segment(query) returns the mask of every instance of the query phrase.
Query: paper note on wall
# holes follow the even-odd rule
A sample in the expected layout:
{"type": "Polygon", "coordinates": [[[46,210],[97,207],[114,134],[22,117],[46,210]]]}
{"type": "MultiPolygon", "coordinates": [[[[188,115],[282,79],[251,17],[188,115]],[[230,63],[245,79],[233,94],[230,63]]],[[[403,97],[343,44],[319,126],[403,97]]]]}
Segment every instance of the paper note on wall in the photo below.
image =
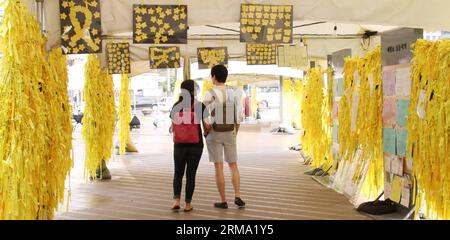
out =
{"type": "Polygon", "coordinates": [[[395,130],[391,128],[383,128],[383,148],[385,153],[393,154],[396,155],[396,137],[395,130]]]}
{"type": "Polygon", "coordinates": [[[392,177],[393,175],[388,173],[384,175],[386,176],[385,177],[384,186],[385,186],[384,191],[384,198],[386,199],[390,199],[391,195],[392,185],[392,177]]]}
{"type": "Polygon", "coordinates": [[[395,94],[395,87],[396,83],[395,74],[395,70],[384,70],[383,73],[383,95],[386,96],[394,96],[395,94]]]}
{"type": "Polygon", "coordinates": [[[398,96],[409,97],[411,93],[411,81],[412,83],[410,76],[410,68],[401,68],[396,70],[396,95],[398,96]]]}
{"type": "Polygon", "coordinates": [[[391,161],[391,173],[401,176],[402,176],[404,172],[403,171],[403,158],[396,157],[394,156],[391,161]]]}
{"type": "Polygon", "coordinates": [[[405,127],[407,123],[407,117],[409,113],[409,109],[410,101],[408,100],[398,100],[397,102],[396,113],[397,125],[401,127],[405,127]]]}
{"type": "Polygon", "coordinates": [[[333,107],[332,112],[333,119],[338,119],[339,107],[339,103],[338,101],[334,101],[333,103],[333,107]]]}
{"type": "Polygon", "coordinates": [[[418,113],[419,118],[424,119],[425,119],[426,115],[427,102],[426,91],[422,89],[420,92],[418,100],[417,111],[417,115],[418,113]]]}
{"type": "Polygon", "coordinates": [[[403,129],[398,129],[396,134],[397,150],[397,155],[403,157],[407,156],[406,155],[406,150],[407,144],[406,146],[407,140],[407,131],[403,129]]]}
{"type": "Polygon", "coordinates": [[[383,100],[383,109],[382,113],[383,125],[385,127],[392,128],[395,126],[396,122],[396,99],[393,97],[385,97],[383,100]]]}
{"type": "Polygon", "coordinates": [[[410,207],[410,196],[412,185],[408,179],[407,178],[403,178],[403,181],[402,192],[400,204],[408,208],[410,207]]]}
{"type": "Polygon", "coordinates": [[[401,200],[401,196],[403,188],[402,177],[400,177],[396,175],[394,175],[391,188],[391,194],[390,199],[395,202],[399,203],[401,200]]]}
{"type": "Polygon", "coordinates": [[[337,92],[337,96],[341,97],[343,94],[344,83],[344,79],[342,78],[338,78],[337,92]]]}

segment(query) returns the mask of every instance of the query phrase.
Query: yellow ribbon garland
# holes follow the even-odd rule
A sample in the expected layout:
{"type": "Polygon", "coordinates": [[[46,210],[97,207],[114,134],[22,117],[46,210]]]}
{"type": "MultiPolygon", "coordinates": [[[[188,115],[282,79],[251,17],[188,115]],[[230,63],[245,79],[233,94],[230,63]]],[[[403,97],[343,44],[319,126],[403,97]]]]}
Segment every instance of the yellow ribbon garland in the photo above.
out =
{"type": "Polygon", "coordinates": [[[416,214],[424,211],[428,219],[450,219],[450,121],[450,40],[431,42],[424,40],[418,40],[413,47],[414,57],[412,67],[412,88],[410,109],[407,126],[408,130],[407,159],[413,161],[413,172],[417,179],[418,191],[416,202],[416,214]],[[426,116],[417,114],[420,108],[426,116]],[[424,100],[419,102],[419,98],[424,100]]]}
{"type": "Polygon", "coordinates": [[[7,1],[1,31],[0,50],[3,54],[0,81],[0,144],[0,219],[52,219],[59,204],[63,202],[66,177],[72,165],[71,150],[71,113],[67,93],[67,71],[65,58],[59,49],[52,51],[48,57],[45,51],[46,41],[41,33],[40,24],[27,11],[20,1],[7,1]],[[27,33],[26,38],[22,33],[27,33]]]}
{"type": "Polygon", "coordinates": [[[119,95],[119,154],[126,154],[126,147],[130,142],[130,133],[131,111],[131,99],[129,87],[130,81],[129,77],[127,74],[121,75],[121,86],[119,95]]]}
{"type": "Polygon", "coordinates": [[[88,55],[88,60],[85,66],[85,80],[84,93],[86,105],[83,120],[83,125],[82,134],[86,146],[85,151],[86,155],[85,166],[85,178],[92,176],[95,180],[96,174],[96,170],[101,167],[102,160],[107,162],[111,158],[116,117],[113,85],[112,76],[104,72],[100,68],[100,64],[98,58],[94,55],[88,55]]]}
{"type": "MultiPolygon", "coordinates": [[[[356,166],[351,179],[355,186],[361,187],[361,192],[355,190],[356,198],[360,193],[367,198],[372,199],[377,197],[381,192],[384,186],[384,166],[382,138],[382,83],[381,60],[381,48],[378,47],[362,57],[349,58],[345,59],[344,72],[344,95],[341,99],[339,113],[339,136],[340,160],[337,164],[337,168],[349,168],[351,165],[356,166]]],[[[344,176],[337,174],[336,179],[345,178],[344,176]]],[[[338,171],[338,173],[343,173],[347,171],[338,171]]]]}
{"type": "Polygon", "coordinates": [[[333,165],[332,154],[332,127],[331,114],[330,91],[325,87],[323,77],[326,72],[331,73],[327,71],[322,71],[313,67],[308,72],[304,80],[301,107],[301,119],[302,126],[305,131],[301,139],[303,150],[307,155],[311,156],[313,160],[311,166],[315,168],[321,167],[325,170],[328,170],[333,165]]]}

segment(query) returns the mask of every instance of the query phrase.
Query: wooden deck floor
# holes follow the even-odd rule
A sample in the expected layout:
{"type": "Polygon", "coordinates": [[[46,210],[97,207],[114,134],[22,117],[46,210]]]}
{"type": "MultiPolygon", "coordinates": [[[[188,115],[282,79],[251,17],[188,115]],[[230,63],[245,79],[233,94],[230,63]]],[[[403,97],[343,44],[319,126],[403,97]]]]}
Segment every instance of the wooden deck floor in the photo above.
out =
{"type": "MultiPolygon", "coordinates": [[[[295,152],[288,151],[288,147],[297,143],[298,136],[274,136],[270,134],[251,131],[243,131],[238,138],[239,146],[239,163],[242,180],[242,197],[247,203],[247,207],[240,210],[231,205],[229,210],[219,210],[212,207],[214,202],[218,200],[218,194],[215,186],[213,165],[208,161],[206,148],[198,171],[197,184],[193,202],[195,210],[190,213],[174,213],[170,211],[172,200],[172,181],[173,167],[171,137],[163,133],[155,133],[149,129],[133,135],[133,139],[141,153],[135,155],[117,156],[109,165],[114,179],[107,182],[84,182],[82,177],[83,157],[83,145],[79,136],[74,140],[76,152],[76,166],[71,178],[72,195],[68,213],[64,209],[57,214],[56,219],[192,219],[247,219],[264,220],[293,219],[297,220],[344,219],[369,219],[356,212],[345,197],[321,186],[303,173],[307,168],[298,161],[299,155],[295,152]]],[[[228,198],[229,204],[233,202],[232,186],[228,169],[226,169],[228,198]]]]}

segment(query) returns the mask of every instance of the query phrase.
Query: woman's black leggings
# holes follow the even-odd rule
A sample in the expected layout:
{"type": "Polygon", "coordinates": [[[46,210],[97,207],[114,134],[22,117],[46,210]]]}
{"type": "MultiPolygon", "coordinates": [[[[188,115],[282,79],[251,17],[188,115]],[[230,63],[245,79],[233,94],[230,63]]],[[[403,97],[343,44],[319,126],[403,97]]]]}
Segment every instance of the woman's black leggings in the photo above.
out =
{"type": "Polygon", "coordinates": [[[191,203],[195,187],[195,182],[196,174],[203,150],[203,146],[179,145],[174,145],[174,176],[173,183],[174,199],[180,199],[182,187],[182,182],[185,171],[186,173],[186,178],[185,203],[191,203]]]}

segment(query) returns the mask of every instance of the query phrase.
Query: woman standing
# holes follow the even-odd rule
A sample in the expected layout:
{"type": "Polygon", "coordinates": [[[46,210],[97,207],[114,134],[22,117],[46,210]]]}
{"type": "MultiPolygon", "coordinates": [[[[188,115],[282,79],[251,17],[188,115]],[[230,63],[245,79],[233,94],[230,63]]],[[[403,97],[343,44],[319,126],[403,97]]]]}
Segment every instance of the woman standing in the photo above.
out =
{"type": "Polygon", "coordinates": [[[210,127],[203,121],[207,117],[204,104],[196,100],[196,94],[199,90],[198,85],[192,80],[186,80],[181,85],[181,92],[179,100],[175,103],[171,111],[170,116],[172,120],[172,126],[174,137],[174,175],[173,184],[174,198],[175,202],[171,210],[177,211],[180,210],[181,193],[184,174],[186,172],[185,208],[183,212],[191,212],[193,208],[191,203],[195,187],[195,179],[197,170],[203,151],[203,138],[202,129],[199,123],[202,123],[206,132],[208,132],[210,127]]]}

